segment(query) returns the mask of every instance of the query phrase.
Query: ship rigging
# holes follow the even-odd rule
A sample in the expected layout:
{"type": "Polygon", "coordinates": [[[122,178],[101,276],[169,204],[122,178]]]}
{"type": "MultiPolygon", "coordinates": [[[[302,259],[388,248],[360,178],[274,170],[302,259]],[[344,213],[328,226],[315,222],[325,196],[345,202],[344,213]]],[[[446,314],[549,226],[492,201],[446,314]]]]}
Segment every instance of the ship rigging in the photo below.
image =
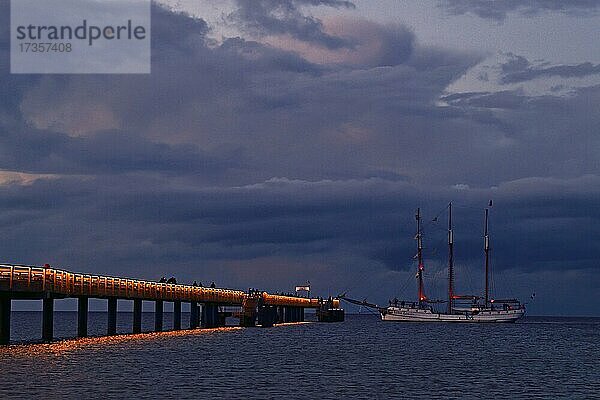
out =
{"type": "Polygon", "coordinates": [[[525,306],[515,299],[490,299],[489,286],[490,243],[489,226],[489,208],[485,208],[485,220],[484,227],[485,285],[483,297],[475,295],[457,295],[455,291],[454,270],[454,242],[452,212],[452,203],[449,203],[447,208],[448,212],[447,242],[448,246],[448,279],[447,300],[438,300],[430,299],[425,295],[424,276],[422,218],[420,208],[418,208],[415,215],[416,221],[417,262],[418,302],[402,301],[395,300],[387,307],[380,307],[365,300],[361,301],[348,298],[344,295],[339,297],[353,304],[377,309],[383,321],[417,322],[515,322],[525,314],[525,306]],[[444,312],[434,310],[434,304],[446,303],[446,308],[444,312]]]}

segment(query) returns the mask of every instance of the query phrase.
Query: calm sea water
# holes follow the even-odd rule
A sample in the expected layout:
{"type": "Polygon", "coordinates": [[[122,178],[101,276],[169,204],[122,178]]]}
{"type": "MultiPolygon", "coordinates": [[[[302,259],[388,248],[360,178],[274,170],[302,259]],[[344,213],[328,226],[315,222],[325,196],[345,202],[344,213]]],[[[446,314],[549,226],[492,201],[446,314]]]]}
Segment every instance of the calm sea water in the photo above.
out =
{"type": "MultiPolygon", "coordinates": [[[[347,322],[330,324],[318,323],[295,324],[270,328],[236,328],[70,340],[47,344],[22,344],[0,347],[0,399],[62,398],[77,399],[168,398],[185,399],[200,398],[243,399],[288,398],[298,399],[477,398],[530,399],[539,398],[600,399],[600,319],[528,318],[519,323],[504,325],[472,325],[385,323],[370,315],[347,315],[347,322]]],[[[31,340],[39,337],[41,315],[37,313],[13,312],[14,340],[31,340]]],[[[76,312],[56,312],[56,336],[67,337],[75,334],[76,312]]],[[[105,329],[105,313],[90,313],[90,334],[101,334],[105,329]]],[[[119,331],[124,332],[130,329],[131,313],[119,313],[119,331]]],[[[152,326],[153,314],[144,314],[144,327],[149,330],[152,326]]]]}

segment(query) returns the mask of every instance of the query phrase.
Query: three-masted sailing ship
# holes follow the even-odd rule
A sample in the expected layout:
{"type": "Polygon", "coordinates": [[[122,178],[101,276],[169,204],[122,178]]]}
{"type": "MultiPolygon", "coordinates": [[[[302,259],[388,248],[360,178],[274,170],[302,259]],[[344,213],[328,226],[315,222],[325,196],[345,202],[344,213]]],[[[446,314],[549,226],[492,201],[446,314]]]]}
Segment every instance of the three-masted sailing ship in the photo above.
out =
{"type": "Polygon", "coordinates": [[[474,295],[459,295],[455,293],[454,282],[454,268],[452,210],[452,202],[448,206],[448,296],[446,301],[431,300],[425,295],[423,275],[424,271],[422,231],[420,209],[417,209],[416,216],[417,230],[415,238],[417,245],[417,256],[418,302],[394,301],[386,308],[379,308],[382,321],[410,321],[419,322],[432,321],[455,322],[514,322],[525,314],[525,307],[517,299],[490,299],[489,292],[489,263],[490,241],[488,226],[489,208],[485,209],[484,247],[485,261],[485,289],[483,297],[474,295]],[[446,310],[442,312],[435,311],[433,306],[437,303],[446,303],[446,310]]]}
{"type": "Polygon", "coordinates": [[[516,299],[498,299],[490,298],[489,287],[490,238],[488,226],[489,208],[485,208],[484,243],[485,265],[485,285],[484,296],[456,294],[454,284],[454,244],[452,218],[452,203],[448,204],[448,291],[446,300],[438,300],[430,299],[425,295],[424,280],[423,240],[420,208],[416,212],[416,231],[417,253],[416,257],[418,262],[416,278],[418,279],[418,301],[390,301],[389,307],[381,307],[367,302],[350,299],[344,296],[339,297],[351,303],[377,309],[383,321],[414,322],[440,322],[489,323],[514,322],[525,315],[525,306],[516,299]],[[436,307],[446,304],[445,310],[436,310],[436,307]]]}

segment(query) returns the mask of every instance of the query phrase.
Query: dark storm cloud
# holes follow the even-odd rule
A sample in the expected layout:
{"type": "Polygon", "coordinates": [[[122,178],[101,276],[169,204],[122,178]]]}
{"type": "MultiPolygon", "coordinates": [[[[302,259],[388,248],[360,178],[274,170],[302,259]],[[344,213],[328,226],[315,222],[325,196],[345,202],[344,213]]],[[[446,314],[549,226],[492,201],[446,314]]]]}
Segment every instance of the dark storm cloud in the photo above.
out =
{"type": "MultiPolygon", "coordinates": [[[[32,185],[5,187],[0,192],[3,226],[11,232],[3,246],[6,257],[27,254],[25,261],[43,262],[49,261],[89,271],[136,274],[151,278],[176,270],[182,279],[211,276],[233,261],[241,274],[254,263],[277,258],[281,269],[301,260],[331,259],[326,270],[319,275],[320,279],[334,284],[335,271],[345,262],[355,271],[360,264],[375,274],[382,268],[398,272],[411,272],[414,249],[414,207],[421,206],[424,217],[427,266],[431,277],[443,271],[446,255],[444,206],[447,199],[453,199],[455,212],[456,261],[461,271],[461,287],[466,290],[465,274],[478,275],[482,259],[481,222],[487,199],[494,198],[495,204],[492,210],[492,236],[494,270],[501,275],[505,271],[572,271],[597,269],[600,210],[595,201],[600,183],[597,176],[571,180],[533,179],[511,182],[494,189],[480,190],[428,189],[410,184],[379,179],[313,182],[278,180],[236,188],[157,187],[153,179],[126,178],[115,181],[98,178],[82,181],[77,179],[41,180],[32,185]],[[431,222],[432,217],[439,214],[439,223],[431,222]],[[582,241],[580,234],[590,238],[582,241]]],[[[234,276],[226,283],[243,287],[247,283],[234,276]]],[[[368,285],[372,277],[363,277],[360,286],[368,285]]],[[[264,269],[252,267],[258,277],[264,269]]],[[[375,293],[369,293],[370,298],[382,301],[375,293]]]]}
{"type": "MultiPolygon", "coordinates": [[[[49,131],[65,131],[76,138],[50,133],[46,136],[33,133],[22,135],[26,139],[32,135],[43,140],[41,150],[50,145],[56,150],[46,152],[46,159],[77,158],[62,153],[62,148],[83,149],[94,146],[105,134],[95,134],[98,130],[113,133],[115,152],[107,151],[108,157],[84,156],[90,159],[69,166],[69,173],[90,173],[86,163],[102,170],[138,170],[162,151],[167,162],[175,165],[202,165],[186,161],[195,156],[183,146],[178,146],[182,162],[177,162],[172,142],[191,144],[209,154],[237,154],[241,157],[238,174],[228,176],[235,181],[246,183],[249,175],[258,181],[280,176],[320,179],[324,176],[343,178],[355,176],[404,175],[393,171],[398,148],[390,147],[385,160],[373,144],[397,140],[394,125],[420,124],[422,118],[442,119],[451,114],[463,114],[459,109],[439,108],[432,104],[444,88],[480,60],[480,56],[416,46],[411,32],[382,26],[386,43],[397,37],[401,45],[385,45],[376,65],[384,64],[382,68],[353,68],[318,65],[307,61],[295,54],[240,39],[229,39],[217,47],[208,47],[200,37],[190,42],[190,54],[173,58],[169,47],[154,46],[153,77],[70,77],[66,79],[46,77],[25,95],[20,107],[29,123],[49,131]],[[126,155],[138,148],[157,152],[144,160],[143,154],[132,153],[132,163],[113,159],[120,154],[126,155]],[[119,139],[114,132],[123,130],[123,138],[119,139]],[[373,164],[372,168],[364,169],[364,164],[373,164]],[[360,157],[352,156],[360,149],[360,157]],[[400,57],[395,51],[403,48],[400,57]]],[[[99,148],[111,149],[105,144],[98,143],[99,148]]],[[[168,166],[164,165],[156,170],[166,171],[168,166]]]]}
{"type": "MultiPolygon", "coordinates": [[[[149,76],[14,76],[3,70],[0,86],[11,89],[0,96],[0,223],[3,227],[0,248],[5,260],[37,264],[48,262],[79,270],[153,278],[174,273],[184,281],[214,279],[234,287],[271,285],[276,291],[314,276],[325,291],[329,283],[340,292],[351,286],[374,287],[369,296],[397,289],[397,278],[412,269],[414,210],[419,205],[429,220],[454,199],[456,207],[457,259],[461,268],[477,270],[481,262],[481,209],[493,197],[494,260],[498,270],[532,273],[568,270],[578,276],[598,269],[598,175],[600,87],[580,88],[567,97],[527,95],[521,91],[446,94],[447,87],[480,62],[482,55],[422,46],[409,28],[343,20],[342,38],[369,37],[368,47],[358,43],[330,62],[318,63],[293,52],[238,37],[215,43],[206,36],[209,28],[204,21],[154,7],[153,21],[153,73],[149,76]]],[[[445,260],[443,214],[440,225],[426,224],[430,271],[443,275],[445,260]]]]}
{"type": "Polygon", "coordinates": [[[351,44],[344,39],[326,33],[320,20],[314,17],[303,14],[300,8],[304,6],[320,6],[354,8],[354,4],[349,1],[333,0],[236,0],[237,10],[228,17],[249,32],[260,35],[280,35],[287,34],[299,40],[320,45],[332,49],[349,46],[351,44]]]}
{"type": "Polygon", "coordinates": [[[326,63],[335,64],[348,64],[354,66],[370,67],[387,66],[396,66],[405,63],[415,56],[416,38],[412,30],[403,25],[395,24],[381,24],[362,19],[355,20],[339,19],[329,20],[326,28],[334,34],[353,44],[350,48],[319,50],[311,49],[313,54],[309,51],[307,55],[326,63]]]}
{"type": "Polygon", "coordinates": [[[509,54],[509,60],[500,65],[501,76],[499,81],[503,84],[507,84],[523,82],[538,78],[549,77],[574,78],[579,78],[597,74],[600,74],[600,64],[595,64],[588,62],[572,65],[547,65],[547,63],[537,66],[532,65],[525,57],[512,54],[509,54]]]}
{"type": "Polygon", "coordinates": [[[25,89],[35,84],[38,79],[34,76],[13,75],[9,77],[10,69],[10,23],[9,0],[0,0],[0,96],[0,119],[9,120],[15,120],[19,118],[20,111],[19,108],[19,101],[25,89]]]}
{"type": "Polygon", "coordinates": [[[6,128],[0,138],[0,170],[16,170],[31,173],[62,174],[117,174],[140,171],[150,171],[169,174],[178,173],[193,173],[206,176],[240,166],[243,162],[243,158],[231,151],[207,153],[190,144],[173,145],[154,142],[134,134],[122,131],[101,131],[83,138],[71,137],[61,133],[31,129],[16,129],[6,128]]]}
{"type": "Polygon", "coordinates": [[[440,6],[453,15],[472,14],[485,18],[501,21],[505,19],[507,15],[512,12],[518,12],[522,14],[531,16],[546,12],[558,12],[568,14],[575,14],[579,16],[596,15],[600,7],[600,3],[596,0],[531,0],[527,1],[515,0],[492,1],[484,0],[440,0],[440,6]]]}

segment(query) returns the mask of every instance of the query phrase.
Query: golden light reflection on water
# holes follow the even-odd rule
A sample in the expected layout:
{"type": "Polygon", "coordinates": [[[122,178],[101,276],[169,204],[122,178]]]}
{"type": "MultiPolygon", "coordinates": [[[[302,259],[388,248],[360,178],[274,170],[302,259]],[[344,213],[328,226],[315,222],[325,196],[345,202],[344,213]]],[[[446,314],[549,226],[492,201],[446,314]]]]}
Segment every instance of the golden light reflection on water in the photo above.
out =
{"type": "MultiPolygon", "coordinates": [[[[7,346],[0,346],[0,358],[7,356],[18,357],[60,356],[70,352],[84,351],[92,351],[111,346],[121,345],[133,342],[147,342],[168,339],[174,337],[186,337],[215,334],[219,333],[237,331],[245,328],[232,326],[219,328],[186,330],[157,332],[151,332],[136,334],[126,334],[111,336],[92,337],[67,339],[49,343],[15,344],[7,346]]],[[[312,323],[311,322],[291,322],[274,325],[274,328],[279,327],[303,325],[312,323]]]]}
{"type": "Polygon", "coordinates": [[[304,321],[300,322],[295,322],[279,323],[275,325],[274,326],[274,327],[287,326],[302,325],[306,324],[310,324],[313,322],[307,321],[304,321]]]}
{"type": "Polygon", "coordinates": [[[69,339],[48,343],[22,344],[17,344],[1,347],[0,345],[0,358],[7,356],[20,357],[45,356],[56,356],[61,355],[67,352],[73,352],[83,350],[89,350],[93,351],[108,346],[120,345],[132,342],[165,340],[174,337],[207,335],[235,331],[242,329],[241,327],[221,327],[223,328],[201,329],[158,332],[152,332],[136,334],[127,334],[111,336],[80,338],[69,339]]]}

